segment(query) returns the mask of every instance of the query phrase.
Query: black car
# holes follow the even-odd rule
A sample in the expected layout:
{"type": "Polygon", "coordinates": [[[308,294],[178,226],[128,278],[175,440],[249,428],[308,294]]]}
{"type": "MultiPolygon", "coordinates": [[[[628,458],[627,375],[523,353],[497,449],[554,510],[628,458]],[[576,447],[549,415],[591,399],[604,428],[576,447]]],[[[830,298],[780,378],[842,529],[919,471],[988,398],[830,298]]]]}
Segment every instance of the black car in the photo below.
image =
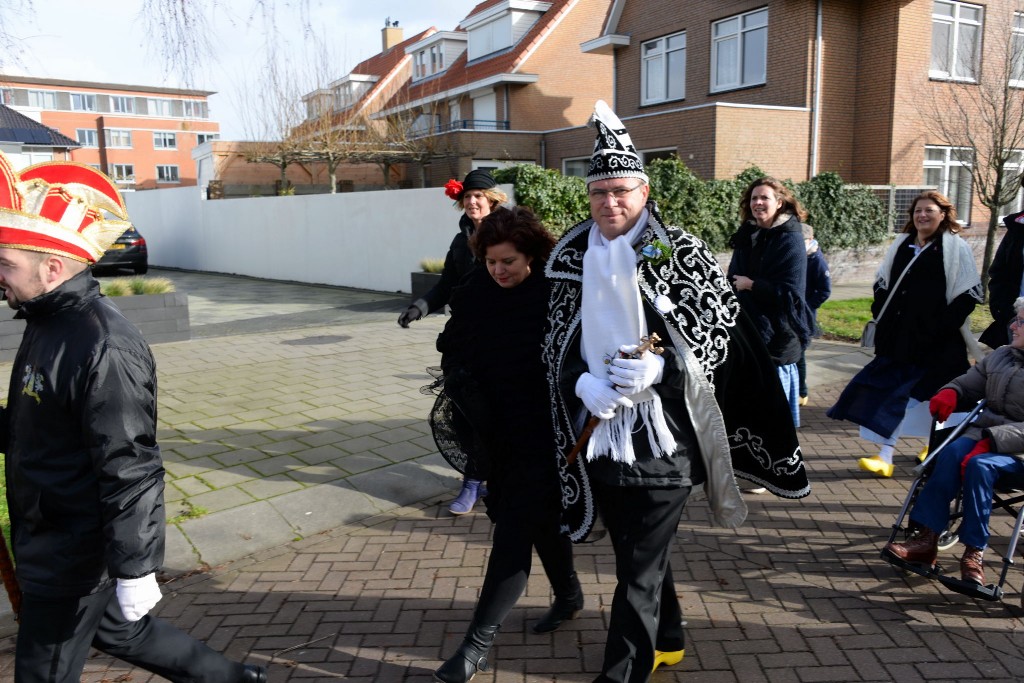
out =
{"type": "Polygon", "coordinates": [[[93,271],[106,270],[129,269],[140,275],[145,274],[148,270],[148,251],[146,241],[138,231],[132,226],[127,229],[93,266],[93,271]]]}

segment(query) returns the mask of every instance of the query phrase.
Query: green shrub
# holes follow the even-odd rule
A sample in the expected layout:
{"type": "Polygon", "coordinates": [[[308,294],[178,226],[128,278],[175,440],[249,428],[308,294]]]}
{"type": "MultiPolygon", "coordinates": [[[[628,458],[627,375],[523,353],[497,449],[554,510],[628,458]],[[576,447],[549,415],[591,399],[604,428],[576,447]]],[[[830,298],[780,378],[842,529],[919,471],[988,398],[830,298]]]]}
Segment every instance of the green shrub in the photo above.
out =
{"type": "MultiPolygon", "coordinates": [[[[743,192],[752,181],[767,174],[756,166],[749,167],[732,179],[702,180],[678,158],[652,160],[645,168],[650,179],[651,197],[656,201],[666,223],[680,227],[705,240],[714,252],[729,251],[728,240],[739,226],[739,205],[743,192]]],[[[838,174],[825,172],[808,181],[796,184],[783,180],[808,211],[808,223],[814,227],[816,236],[824,251],[877,244],[887,239],[888,211],[866,187],[845,185],[838,174]]],[[[495,178],[500,184],[513,183],[516,203],[531,207],[544,224],[557,235],[590,215],[584,179],[530,164],[521,164],[493,172],[495,178]]]]}
{"type": "Polygon", "coordinates": [[[117,278],[101,283],[101,291],[104,295],[112,297],[117,296],[123,296],[170,293],[175,291],[175,286],[169,279],[157,277],[148,278],[142,277],[133,277],[131,278],[117,278]]]}

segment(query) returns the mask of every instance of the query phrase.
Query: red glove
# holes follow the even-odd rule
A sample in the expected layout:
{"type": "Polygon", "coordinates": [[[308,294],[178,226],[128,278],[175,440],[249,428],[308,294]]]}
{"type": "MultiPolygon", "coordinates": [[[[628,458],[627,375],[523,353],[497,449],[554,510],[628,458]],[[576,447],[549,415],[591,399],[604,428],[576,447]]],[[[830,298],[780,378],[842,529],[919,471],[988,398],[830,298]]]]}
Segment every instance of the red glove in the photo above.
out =
{"type": "Polygon", "coordinates": [[[976,455],[988,453],[992,452],[993,445],[990,438],[985,437],[978,441],[970,452],[965,455],[961,462],[961,478],[963,478],[968,462],[976,455]]]}
{"type": "Polygon", "coordinates": [[[929,412],[940,422],[945,422],[954,411],[958,400],[958,396],[955,390],[948,388],[944,388],[932,397],[929,404],[929,412]]]}

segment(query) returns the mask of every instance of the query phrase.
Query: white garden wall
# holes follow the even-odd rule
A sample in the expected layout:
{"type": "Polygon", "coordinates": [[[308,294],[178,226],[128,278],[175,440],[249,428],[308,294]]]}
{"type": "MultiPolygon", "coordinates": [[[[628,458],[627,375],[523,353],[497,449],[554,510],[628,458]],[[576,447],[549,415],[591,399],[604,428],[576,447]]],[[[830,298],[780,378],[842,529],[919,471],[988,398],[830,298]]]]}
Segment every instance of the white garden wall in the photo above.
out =
{"type": "MultiPolygon", "coordinates": [[[[424,258],[443,258],[456,231],[460,214],[440,188],[279,197],[203,200],[195,187],[124,193],[131,219],[147,240],[151,266],[236,274],[270,279],[351,287],[377,291],[410,292],[410,275],[424,258]]],[[[509,195],[513,194],[511,186],[502,186],[509,195]]]]}

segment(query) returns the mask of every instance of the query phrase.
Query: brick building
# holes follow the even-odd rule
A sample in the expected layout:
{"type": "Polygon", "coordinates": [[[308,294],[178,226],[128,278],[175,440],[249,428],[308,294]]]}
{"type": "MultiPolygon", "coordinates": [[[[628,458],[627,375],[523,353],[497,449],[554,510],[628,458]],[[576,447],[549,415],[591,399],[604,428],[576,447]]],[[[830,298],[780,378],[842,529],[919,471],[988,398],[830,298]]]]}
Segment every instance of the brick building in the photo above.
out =
{"type": "MultiPolygon", "coordinates": [[[[863,0],[741,0],[724,4],[715,0],[614,0],[600,31],[581,44],[582,53],[614,55],[616,88],[612,105],[628,127],[635,145],[647,159],[675,153],[703,178],[727,178],[753,163],[776,176],[801,181],[823,171],[837,171],[846,181],[871,185],[934,186],[954,200],[965,222],[987,222],[987,210],[973,201],[969,172],[936,133],[929,111],[937,102],[941,108],[951,88],[977,88],[981,79],[1000,70],[1001,46],[1024,47],[1024,6],[1012,0],[996,0],[983,4],[946,0],[863,0]]],[[[593,144],[590,130],[567,130],[546,134],[548,165],[581,175],[593,144]]],[[[1024,86],[1024,52],[1017,52],[1017,71],[1024,86]]],[[[1018,210],[1021,195],[1005,211],[1018,210]]]]}
{"type": "MultiPolygon", "coordinates": [[[[581,53],[578,45],[600,31],[612,0],[487,0],[478,4],[452,31],[430,29],[395,46],[403,55],[399,68],[376,80],[377,88],[386,81],[392,89],[387,99],[359,105],[376,120],[406,120],[412,131],[436,156],[427,162],[407,164],[407,184],[437,186],[474,168],[492,168],[519,162],[546,164],[545,137],[546,132],[585,125],[596,99],[612,97],[612,56],[581,53]]],[[[339,112],[343,101],[330,89],[305,96],[311,119],[330,107],[339,112]]],[[[338,82],[366,89],[367,73],[362,65],[338,82]]],[[[399,27],[385,27],[385,51],[377,58],[392,53],[387,46],[401,38],[399,27]]]]}
{"type": "Polygon", "coordinates": [[[206,91],[0,75],[0,102],[78,142],[80,147],[70,152],[72,160],[95,166],[111,177],[122,190],[137,190],[196,185],[196,167],[192,157],[193,147],[219,137],[219,124],[209,119],[208,98],[213,93],[206,91]]]}

